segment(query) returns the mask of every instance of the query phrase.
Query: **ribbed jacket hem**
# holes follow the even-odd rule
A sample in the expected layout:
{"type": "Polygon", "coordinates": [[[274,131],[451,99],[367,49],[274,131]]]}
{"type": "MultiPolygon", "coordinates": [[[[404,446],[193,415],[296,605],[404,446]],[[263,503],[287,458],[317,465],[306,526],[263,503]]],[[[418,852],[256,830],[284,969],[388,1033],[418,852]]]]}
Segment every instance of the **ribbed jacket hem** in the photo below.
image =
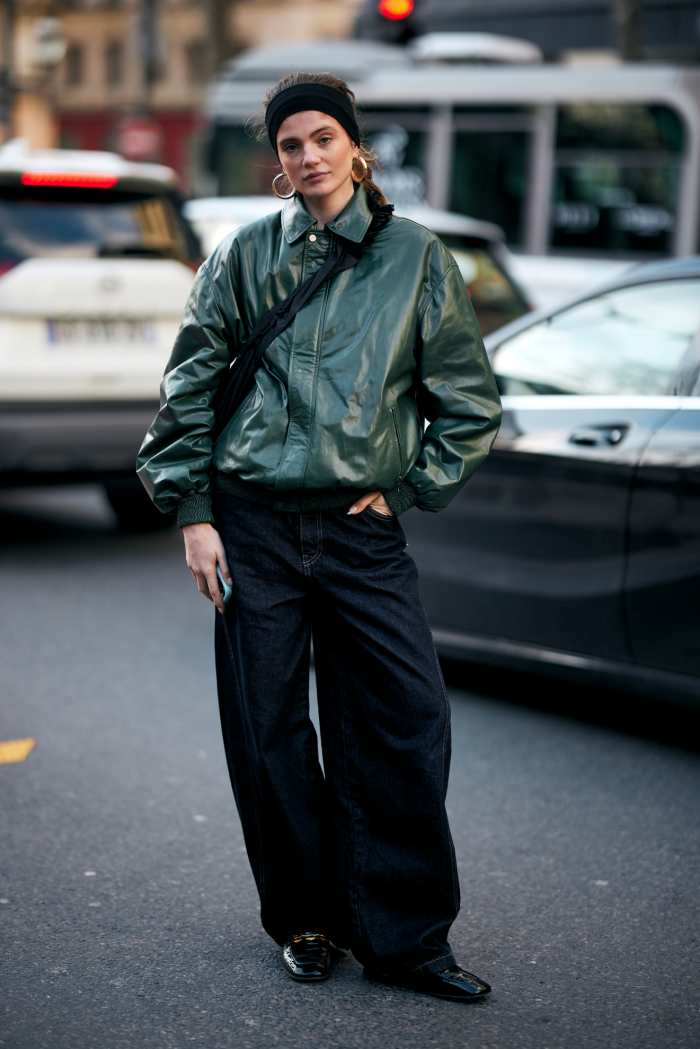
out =
{"type": "Polygon", "coordinates": [[[402,480],[392,489],[383,492],[384,498],[390,508],[397,516],[409,509],[416,503],[418,494],[415,488],[406,481],[402,480]]]}
{"type": "Polygon", "coordinates": [[[276,509],[286,511],[309,512],[327,509],[349,508],[353,501],[361,495],[366,493],[367,489],[340,487],[325,489],[310,489],[280,490],[247,480],[243,480],[237,475],[216,470],[212,475],[212,485],[216,490],[253,502],[262,503],[276,509]]]}
{"type": "Polygon", "coordinates": [[[213,523],[214,519],[211,496],[209,492],[204,492],[185,497],[179,504],[177,510],[177,525],[181,528],[189,524],[202,523],[213,523]]]}
{"type": "MultiPolygon", "coordinates": [[[[215,471],[212,475],[212,487],[227,494],[271,506],[275,509],[302,512],[349,507],[358,498],[367,492],[366,488],[301,489],[288,491],[278,490],[242,479],[236,475],[215,471]]],[[[189,495],[180,501],[177,511],[177,523],[179,527],[196,523],[214,522],[212,493],[206,492],[189,495]]],[[[416,503],[417,492],[408,482],[402,481],[393,488],[383,492],[384,497],[392,512],[398,516],[416,503]]]]}

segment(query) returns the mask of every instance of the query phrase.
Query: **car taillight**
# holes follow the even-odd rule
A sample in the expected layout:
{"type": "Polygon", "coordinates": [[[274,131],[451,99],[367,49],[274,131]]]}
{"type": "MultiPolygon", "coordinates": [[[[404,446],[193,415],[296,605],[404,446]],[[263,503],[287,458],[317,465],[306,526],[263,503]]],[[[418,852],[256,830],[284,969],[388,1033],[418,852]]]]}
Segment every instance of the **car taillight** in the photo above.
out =
{"type": "Polygon", "coordinates": [[[108,189],[114,187],[118,180],[118,176],[101,175],[89,173],[71,172],[22,172],[21,177],[21,184],[27,186],[45,186],[58,187],[101,188],[108,189]]]}
{"type": "Polygon", "coordinates": [[[1,260],[0,258],[0,277],[10,271],[17,263],[13,261],[1,260]]]}

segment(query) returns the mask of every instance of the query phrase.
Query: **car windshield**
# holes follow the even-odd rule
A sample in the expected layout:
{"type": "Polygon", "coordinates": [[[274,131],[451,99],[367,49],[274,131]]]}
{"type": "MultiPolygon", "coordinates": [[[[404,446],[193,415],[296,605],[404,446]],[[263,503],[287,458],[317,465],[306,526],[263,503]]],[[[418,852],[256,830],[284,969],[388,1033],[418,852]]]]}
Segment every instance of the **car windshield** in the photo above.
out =
{"type": "Polygon", "coordinates": [[[483,336],[528,312],[529,306],[521,292],[495,259],[485,248],[457,235],[438,234],[454,256],[462,274],[479,322],[483,336]]]}
{"type": "Polygon", "coordinates": [[[33,257],[74,258],[134,255],[176,259],[188,263],[197,252],[194,239],[173,201],[168,196],[141,192],[90,190],[77,191],[65,188],[16,189],[12,187],[0,187],[0,266],[16,264],[33,257]]]}
{"type": "Polygon", "coordinates": [[[500,392],[507,395],[669,395],[679,390],[679,371],[694,368],[696,355],[695,342],[700,332],[700,281],[691,278],[652,282],[605,292],[564,309],[516,334],[497,348],[492,361],[500,392]]]}
{"type": "MultiPolygon", "coordinates": [[[[481,331],[484,336],[529,311],[530,306],[522,292],[485,247],[466,236],[440,233],[440,238],[453,254],[462,274],[478,319],[481,331]]],[[[204,241],[206,252],[211,252],[226,235],[250,220],[251,216],[232,209],[228,216],[215,215],[204,217],[195,214],[192,220],[204,241]]]]}

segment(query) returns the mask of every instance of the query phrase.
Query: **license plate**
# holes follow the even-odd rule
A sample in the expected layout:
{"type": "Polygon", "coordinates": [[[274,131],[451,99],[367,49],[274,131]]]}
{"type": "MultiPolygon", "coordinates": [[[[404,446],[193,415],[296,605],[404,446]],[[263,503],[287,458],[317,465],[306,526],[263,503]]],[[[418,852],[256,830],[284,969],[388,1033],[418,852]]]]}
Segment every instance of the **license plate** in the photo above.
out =
{"type": "Polygon", "coordinates": [[[125,318],[62,318],[47,320],[48,343],[68,345],[151,343],[156,342],[156,333],[154,324],[148,321],[125,318]]]}

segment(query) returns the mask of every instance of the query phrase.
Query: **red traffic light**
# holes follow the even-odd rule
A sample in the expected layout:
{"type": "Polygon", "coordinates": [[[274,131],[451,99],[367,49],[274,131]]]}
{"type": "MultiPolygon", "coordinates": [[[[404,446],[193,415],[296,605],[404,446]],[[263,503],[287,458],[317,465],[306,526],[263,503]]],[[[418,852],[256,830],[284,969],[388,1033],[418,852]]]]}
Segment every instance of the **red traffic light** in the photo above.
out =
{"type": "Polygon", "coordinates": [[[389,20],[396,21],[402,20],[410,16],[414,9],[414,4],[413,0],[379,0],[377,7],[378,12],[380,16],[389,20]]]}

